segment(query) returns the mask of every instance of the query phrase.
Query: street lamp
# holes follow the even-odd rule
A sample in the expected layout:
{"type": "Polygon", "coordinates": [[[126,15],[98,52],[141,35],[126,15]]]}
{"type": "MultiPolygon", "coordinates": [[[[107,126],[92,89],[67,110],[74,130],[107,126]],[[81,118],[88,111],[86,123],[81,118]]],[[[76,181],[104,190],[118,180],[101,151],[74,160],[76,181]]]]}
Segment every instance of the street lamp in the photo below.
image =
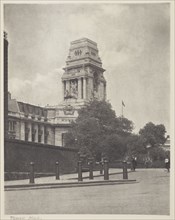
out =
{"type": "Polygon", "coordinates": [[[149,166],[149,162],[151,162],[150,156],[150,152],[149,149],[152,148],[152,145],[148,143],[145,147],[147,151],[147,158],[145,162],[146,168],[149,166]]]}

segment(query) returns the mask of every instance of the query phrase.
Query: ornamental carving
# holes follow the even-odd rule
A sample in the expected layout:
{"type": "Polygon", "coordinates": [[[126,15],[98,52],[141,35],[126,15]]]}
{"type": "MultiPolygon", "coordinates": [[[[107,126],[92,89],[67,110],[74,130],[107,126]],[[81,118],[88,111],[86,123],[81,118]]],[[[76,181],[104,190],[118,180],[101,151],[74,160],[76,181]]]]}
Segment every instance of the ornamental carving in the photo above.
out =
{"type": "Polygon", "coordinates": [[[67,99],[72,98],[77,99],[78,97],[78,81],[76,80],[71,80],[70,83],[70,89],[68,90],[67,88],[64,93],[64,98],[67,99]]]}
{"type": "Polygon", "coordinates": [[[75,56],[79,56],[83,53],[82,52],[81,50],[77,50],[74,52],[75,56]]]}
{"type": "Polygon", "coordinates": [[[73,106],[69,105],[65,106],[65,108],[63,110],[64,114],[67,115],[73,115],[74,114],[74,110],[73,106]]]}

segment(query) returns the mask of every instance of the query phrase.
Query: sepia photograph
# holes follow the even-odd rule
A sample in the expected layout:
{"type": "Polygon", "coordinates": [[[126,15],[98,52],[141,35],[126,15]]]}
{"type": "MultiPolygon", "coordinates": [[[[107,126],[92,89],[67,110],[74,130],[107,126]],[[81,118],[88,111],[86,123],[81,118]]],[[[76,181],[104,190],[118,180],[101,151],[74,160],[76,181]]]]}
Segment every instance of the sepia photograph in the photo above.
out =
{"type": "Polygon", "coordinates": [[[165,1],[57,1],[5,1],[1,2],[1,59],[2,63],[1,74],[1,202],[1,219],[22,220],[63,219],[174,219],[174,41],[174,1],[169,0],[165,1]]]}

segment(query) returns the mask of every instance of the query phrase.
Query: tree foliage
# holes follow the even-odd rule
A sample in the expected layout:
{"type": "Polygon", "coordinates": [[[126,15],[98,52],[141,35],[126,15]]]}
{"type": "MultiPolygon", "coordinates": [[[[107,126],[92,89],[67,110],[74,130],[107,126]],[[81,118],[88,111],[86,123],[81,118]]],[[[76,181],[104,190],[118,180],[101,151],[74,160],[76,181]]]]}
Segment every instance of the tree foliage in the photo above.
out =
{"type": "Polygon", "coordinates": [[[125,118],[116,116],[115,112],[112,108],[110,103],[103,101],[92,100],[88,105],[83,108],[79,110],[79,115],[75,122],[73,122],[70,131],[67,133],[65,142],[67,147],[78,148],[81,153],[86,155],[90,157],[95,156],[97,161],[100,161],[102,156],[107,155],[111,161],[113,161],[134,155],[140,158],[147,158],[149,155],[153,160],[157,158],[162,159],[164,154],[162,150],[159,146],[164,143],[166,139],[165,136],[166,131],[164,125],[156,125],[151,122],[147,123],[141,130],[140,128],[139,134],[133,134],[133,122],[125,118]],[[152,148],[148,149],[148,144],[152,148]]]}
{"type": "Polygon", "coordinates": [[[145,154],[146,152],[145,143],[145,139],[144,139],[139,135],[133,134],[129,136],[127,140],[127,152],[129,156],[136,155],[134,156],[138,156],[140,154],[145,154]]]}
{"type": "Polygon", "coordinates": [[[94,100],[79,111],[79,115],[76,121],[72,123],[72,127],[69,132],[66,136],[66,146],[79,148],[82,153],[85,153],[90,156],[95,155],[97,159],[101,159],[101,155],[107,155],[111,159],[118,158],[116,157],[123,156],[126,150],[126,144],[125,140],[128,135],[132,132],[133,127],[133,123],[129,120],[125,118],[116,117],[115,112],[111,106],[109,102],[101,101],[94,100]]]}
{"type": "Polygon", "coordinates": [[[140,129],[139,133],[141,136],[145,141],[144,145],[150,145],[152,147],[157,146],[161,144],[164,144],[166,140],[165,136],[166,130],[165,131],[165,126],[161,124],[160,125],[156,125],[151,122],[147,123],[142,129],[140,129]]]}
{"type": "Polygon", "coordinates": [[[141,129],[140,130],[138,135],[132,135],[128,138],[127,151],[128,155],[137,155],[143,163],[144,160],[157,161],[163,161],[164,157],[165,159],[166,152],[161,148],[161,144],[162,144],[166,141],[165,134],[166,133],[164,125],[156,125],[151,122],[149,122],[141,129]]]}

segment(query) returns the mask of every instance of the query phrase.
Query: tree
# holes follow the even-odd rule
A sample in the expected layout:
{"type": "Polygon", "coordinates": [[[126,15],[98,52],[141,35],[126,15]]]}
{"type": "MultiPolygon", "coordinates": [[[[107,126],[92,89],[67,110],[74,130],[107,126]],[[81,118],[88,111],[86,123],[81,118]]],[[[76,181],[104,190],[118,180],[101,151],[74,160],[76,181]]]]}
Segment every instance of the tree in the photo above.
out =
{"type": "Polygon", "coordinates": [[[71,147],[75,147],[79,149],[82,153],[86,153],[89,156],[95,155],[97,158],[101,158],[101,155],[104,154],[108,155],[109,158],[114,159],[114,157],[122,157],[126,150],[126,137],[131,134],[133,127],[133,123],[129,120],[125,118],[117,117],[114,110],[112,110],[111,104],[105,101],[101,101],[93,100],[86,106],[79,111],[79,115],[75,122],[72,123],[72,127],[69,132],[66,136],[66,146],[71,147]]]}
{"type": "Polygon", "coordinates": [[[145,144],[143,143],[145,143],[145,139],[141,136],[136,134],[133,134],[129,136],[126,141],[127,141],[127,150],[128,156],[137,155],[137,156],[141,154],[145,154],[146,152],[145,144]]]}
{"type": "Polygon", "coordinates": [[[164,144],[166,140],[165,136],[166,130],[165,131],[165,126],[161,124],[160,125],[156,125],[151,122],[147,123],[144,127],[145,128],[140,129],[139,133],[143,138],[145,141],[144,145],[150,145],[152,147],[157,146],[161,144],[164,144]]]}

